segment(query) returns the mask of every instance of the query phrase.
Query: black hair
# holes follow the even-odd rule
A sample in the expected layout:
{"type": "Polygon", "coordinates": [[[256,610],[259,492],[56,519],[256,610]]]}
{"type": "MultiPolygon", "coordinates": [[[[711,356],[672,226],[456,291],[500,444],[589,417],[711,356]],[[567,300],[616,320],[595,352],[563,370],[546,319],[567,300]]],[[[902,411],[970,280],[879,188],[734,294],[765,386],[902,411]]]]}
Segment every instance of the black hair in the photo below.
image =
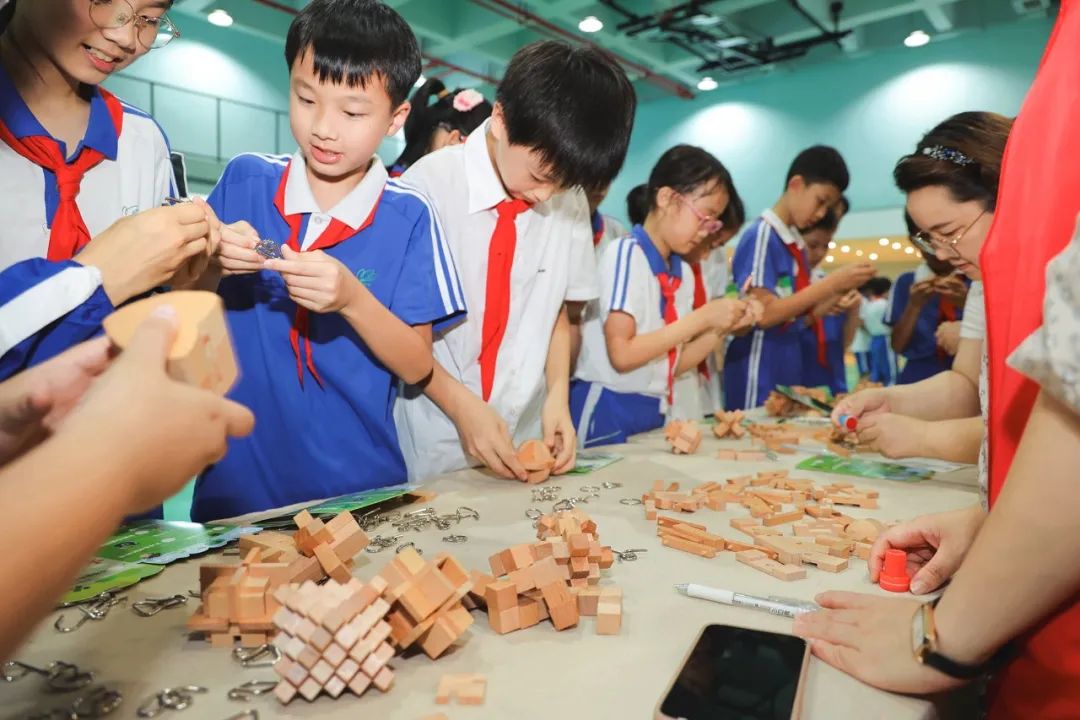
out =
{"type": "Polygon", "coordinates": [[[364,88],[376,78],[382,81],[394,107],[404,102],[421,72],[421,58],[416,38],[407,23],[395,10],[376,0],[314,0],[299,13],[290,26],[285,45],[285,58],[290,69],[298,58],[310,50],[313,54],[314,67],[320,81],[364,88]]]}
{"type": "Polygon", "coordinates": [[[839,222],[839,217],[834,208],[830,208],[822,217],[819,221],[804,229],[803,232],[823,231],[828,232],[836,232],[839,222]]]}
{"type": "Polygon", "coordinates": [[[920,229],[910,214],[910,213],[905,210],[904,215],[904,219],[907,229],[909,238],[920,232],[920,229]]]}
{"type": "Polygon", "coordinates": [[[687,145],[677,145],[664,152],[651,171],[648,183],[648,199],[650,211],[657,207],[657,194],[662,187],[668,187],[681,194],[687,194],[703,187],[709,192],[718,187],[730,189],[732,185],[731,176],[723,164],[711,154],[699,147],[687,145]]]}
{"type": "Polygon", "coordinates": [[[477,128],[492,114],[492,104],[484,99],[468,110],[462,111],[455,108],[455,100],[462,89],[448,91],[440,80],[433,79],[428,81],[416,91],[411,99],[412,108],[403,129],[406,145],[394,164],[407,168],[429,152],[435,131],[440,127],[450,131],[456,130],[466,136],[477,128]]]}
{"type": "Polygon", "coordinates": [[[6,5],[0,8],[0,33],[3,33],[7,28],[13,17],[15,9],[15,0],[10,0],[6,5]]]}
{"type": "Polygon", "coordinates": [[[1003,156],[1013,120],[1002,115],[989,112],[965,112],[953,116],[936,126],[920,140],[914,153],[901,158],[894,170],[894,179],[898,188],[906,194],[925,187],[940,186],[947,188],[956,202],[979,201],[988,212],[995,209],[1003,156]]]}
{"type": "Polygon", "coordinates": [[[622,168],[629,143],[636,106],[635,93],[625,73],[607,54],[593,47],[576,47],[553,41],[540,41],[525,46],[514,55],[497,90],[496,99],[502,110],[510,144],[528,147],[537,152],[553,181],[562,187],[580,186],[588,190],[607,187],[622,168]]]}
{"type": "Polygon", "coordinates": [[[807,185],[817,183],[834,185],[842,193],[847,189],[850,179],[848,168],[841,154],[834,148],[821,145],[817,145],[802,151],[795,159],[790,167],[785,182],[785,186],[794,176],[801,176],[807,185]]]}
{"type": "Polygon", "coordinates": [[[725,228],[732,230],[736,230],[742,226],[746,220],[745,206],[732,180],[729,179],[728,189],[729,193],[729,203],[721,217],[725,228]]]}
{"type": "Polygon", "coordinates": [[[638,225],[643,224],[647,216],[649,208],[649,196],[647,184],[639,184],[631,189],[626,196],[627,211],[628,219],[632,225],[638,225]]]}
{"type": "Polygon", "coordinates": [[[888,294],[892,286],[892,282],[889,278],[882,276],[877,276],[868,281],[864,287],[871,293],[876,295],[883,296],[888,294]]]}

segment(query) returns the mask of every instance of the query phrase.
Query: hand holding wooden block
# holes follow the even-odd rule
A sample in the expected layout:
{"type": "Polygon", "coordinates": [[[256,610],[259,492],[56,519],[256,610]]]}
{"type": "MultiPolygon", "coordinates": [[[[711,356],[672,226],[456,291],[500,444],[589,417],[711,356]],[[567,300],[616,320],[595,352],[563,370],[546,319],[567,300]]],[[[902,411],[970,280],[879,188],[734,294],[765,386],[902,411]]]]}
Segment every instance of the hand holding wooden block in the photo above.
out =
{"type": "Polygon", "coordinates": [[[103,328],[113,344],[122,350],[128,346],[136,330],[156,308],[167,305],[175,309],[179,324],[176,337],[168,355],[167,369],[169,376],[178,381],[213,391],[221,395],[226,394],[238,377],[238,368],[226,324],[223,301],[216,293],[201,291],[177,291],[155,295],[125,306],[105,318],[103,328]]]}
{"type": "Polygon", "coordinates": [[[518,459],[528,474],[526,482],[530,484],[537,484],[546,481],[550,476],[555,464],[555,459],[550,450],[542,441],[533,439],[523,443],[517,452],[518,459]]]}

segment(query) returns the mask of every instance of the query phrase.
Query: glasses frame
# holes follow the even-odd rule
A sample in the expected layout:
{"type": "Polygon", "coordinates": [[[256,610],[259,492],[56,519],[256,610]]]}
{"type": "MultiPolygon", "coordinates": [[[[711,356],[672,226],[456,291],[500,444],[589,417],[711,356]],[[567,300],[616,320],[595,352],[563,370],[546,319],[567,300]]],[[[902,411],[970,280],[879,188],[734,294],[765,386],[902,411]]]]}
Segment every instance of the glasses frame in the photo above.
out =
{"type": "Polygon", "coordinates": [[[134,23],[137,42],[147,50],[161,49],[182,35],[176,25],[166,13],[159,18],[154,41],[149,44],[144,43],[141,38],[141,32],[144,27],[154,27],[135,12],[135,8],[129,0],[109,0],[110,4],[115,3],[126,5],[131,14],[119,25],[103,26],[94,16],[95,0],[89,0],[88,5],[88,15],[94,25],[100,30],[114,30],[124,28],[130,23],[134,23]],[[158,44],[158,39],[164,35],[167,39],[158,44]]]}
{"type": "Polygon", "coordinates": [[[698,221],[699,227],[703,227],[708,235],[714,234],[723,229],[724,225],[723,220],[703,213],[692,204],[692,202],[681,193],[676,193],[676,195],[684,205],[688,207],[698,221]]]}
{"type": "Polygon", "coordinates": [[[910,236],[910,240],[920,251],[936,255],[938,249],[952,253],[956,257],[960,257],[955,247],[963,238],[989,211],[985,208],[971,223],[951,238],[939,238],[926,231],[921,231],[910,236]]]}

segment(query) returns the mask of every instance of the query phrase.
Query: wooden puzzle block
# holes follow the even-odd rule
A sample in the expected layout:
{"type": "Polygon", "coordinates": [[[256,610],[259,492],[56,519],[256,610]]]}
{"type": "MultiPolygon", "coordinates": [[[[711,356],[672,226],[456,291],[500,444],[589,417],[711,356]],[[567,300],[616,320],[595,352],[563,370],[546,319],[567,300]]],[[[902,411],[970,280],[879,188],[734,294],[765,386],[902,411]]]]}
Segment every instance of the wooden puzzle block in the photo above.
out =
{"type": "Polygon", "coordinates": [[[441,676],[436,696],[436,704],[448,704],[452,699],[463,705],[479,705],[483,704],[486,688],[486,676],[479,674],[454,674],[441,676]]]}
{"type": "Polygon", "coordinates": [[[702,441],[702,432],[694,421],[672,421],[665,430],[665,435],[674,453],[679,454],[691,454],[697,451],[702,441]]]}
{"type": "Polygon", "coordinates": [[[847,569],[848,565],[848,560],[844,558],[836,557],[827,554],[819,553],[803,553],[802,558],[803,562],[815,565],[822,570],[835,573],[847,569]]]}
{"type": "Polygon", "coordinates": [[[859,542],[855,541],[854,544],[854,554],[861,559],[866,560],[870,559],[872,544],[868,543],[859,542]]]}
{"type": "Polygon", "coordinates": [[[830,536],[816,536],[815,541],[826,549],[829,555],[844,558],[849,557],[854,549],[855,541],[830,536]]]}
{"type": "Polygon", "coordinates": [[[504,634],[521,629],[520,612],[519,607],[515,604],[514,606],[501,610],[493,610],[489,604],[488,615],[490,627],[496,632],[500,634],[504,634]]]}
{"type": "Polygon", "coordinates": [[[599,601],[597,609],[597,616],[596,627],[598,635],[615,635],[619,634],[621,628],[622,612],[622,604],[621,597],[617,598],[607,597],[602,596],[599,601]]]}
{"type": "Polygon", "coordinates": [[[203,291],[174,291],[156,295],[125,305],[105,318],[102,325],[113,345],[122,350],[128,347],[138,327],[159,307],[170,306],[177,312],[178,328],[167,355],[166,372],[175,380],[223,395],[229,391],[238,376],[236,360],[226,324],[223,300],[215,293],[203,291]]]}
{"type": "Polygon", "coordinates": [[[736,559],[740,562],[783,581],[789,581],[806,578],[806,571],[798,566],[783,564],[771,559],[758,550],[749,550],[736,553],[736,559]]]}
{"type": "Polygon", "coordinates": [[[770,527],[778,525],[797,521],[806,516],[803,510],[792,510],[794,511],[773,513],[763,518],[763,525],[770,527]]]}
{"type": "Polygon", "coordinates": [[[527,473],[527,482],[531,484],[541,483],[548,479],[555,464],[555,459],[550,450],[542,441],[533,439],[523,443],[517,452],[517,458],[527,473]]]}
{"type": "Polygon", "coordinates": [[[703,545],[671,535],[664,534],[661,538],[662,544],[667,547],[684,551],[705,558],[711,559],[716,557],[718,551],[714,548],[703,545]]]}
{"type": "Polygon", "coordinates": [[[855,541],[859,542],[872,544],[885,529],[884,524],[878,521],[869,519],[855,521],[847,525],[844,531],[845,535],[855,541]]]}

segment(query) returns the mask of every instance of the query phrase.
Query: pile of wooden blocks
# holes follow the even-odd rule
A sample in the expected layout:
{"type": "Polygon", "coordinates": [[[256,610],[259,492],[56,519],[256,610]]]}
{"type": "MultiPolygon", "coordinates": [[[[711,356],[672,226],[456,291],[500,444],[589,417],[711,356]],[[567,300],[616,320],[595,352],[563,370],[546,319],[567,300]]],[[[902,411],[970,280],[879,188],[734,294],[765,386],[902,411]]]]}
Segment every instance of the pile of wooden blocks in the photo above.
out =
{"type": "Polygon", "coordinates": [[[395,653],[388,641],[392,629],[384,618],[391,606],[381,595],[386,589],[385,581],[377,576],[370,584],[365,584],[354,578],[343,584],[331,580],[321,586],[311,582],[280,586],[274,594],[281,606],[272,620],[280,631],[273,643],[283,654],[274,667],[275,673],[281,678],[274,692],[280,703],[288,703],[298,694],[310,702],[323,692],[336,699],[347,689],[359,697],[372,685],[384,693],[390,689],[394,676],[388,663],[395,653]]]}
{"type": "Polygon", "coordinates": [[[436,696],[436,704],[448,704],[452,699],[463,705],[483,705],[486,689],[486,675],[472,673],[470,674],[448,674],[441,677],[436,696]]]}
{"type": "Polygon", "coordinates": [[[530,484],[537,484],[546,481],[550,476],[555,464],[555,459],[550,450],[542,441],[533,439],[523,443],[517,451],[517,459],[521,463],[527,474],[526,482],[530,484]]]}
{"type": "Polygon", "coordinates": [[[665,429],[665,436],[675,454],[694,454],[698,449],[702,440],[702,432],[696,422],[675,420],[668,424],[665,429]]]}
{"type": "Polygon", "coordinates": [[[432,659],[439,657],[464,634],[473,623],[473,619],[463,602],[473,587],[473,580],[460,564],[447,553],[441,553],[429,562],[424,560],[416,550],[410,547],[395,555],[394,559],[380,571],[379,576],[386,585],[384,596],[392,605],[386,619],[390,627],[390,639],[402,651],[416,644],[432,659]]]}
{"type": "Polygon", "coordinates": [[[189,631],[206,634],[213,647],[232,647],[236,642],[245,647],[255,647],[265,644],[275,631],[272,619],[279,606],[273,596],[274,590],[287,580],[288,567],[287,563],[264,562],[260,550],[252,548],[240,564],[205,564],[199,567],[202,604],[186,623],[189,631]]]}
{"type": "MultiPolygon", "coordinates": [[[[768,414],[775,417],[810,416],[822,416],[821,412],[810,408],[774,390],[769,395],[764,404],[765,409],[768,414]]],[[[801,386],[792,386],[792,392],[815,400],[826,405],[831,402],[827,392],[822,388],[809,388],[801,386]]]]}
{"type": "Polygon", "coordinates": [[[293,517],[298,530],[293,534],[265,531],[257,534],[242,537],[239,542],[241,553],[257,547],[267,561],[288,563],[284,581],[290,583],[302,583],[309,580],[318,581],[328,576],[344,584],[352,577],[353,558],[369,544],[370,540],[350,513],[342,512],[325,524],[305,510],[293,517]]]}
{"type": "Polygon", "coordinates": [[[713,432],[716,437],[721,439],[726,438],[741,439],[746,435],[747,429],[743,426],[744,414],[740,409],[735,411],[727,412],[720,411],[715,413],[715,418],[716,422],[713,427],[713,432]]]}
{"type": "Polygon", "coordinates": [[[474,574],[475,587],[471,602],[486,608],[491,628],[501,634],[532,627],[547,619],[560,631],[577,625],[581,616],[597,616],[597,634],[617,634],[621,626],[622,606],[621,589],[614,587],[599,587],[600,571],[614,564],[614,554],[610,547],[600,544],[595,522],[577,507],[540,517],[537,522],[539,543],[513,546],[491,556],[489,562],[493,575],[474,574]]]}
{"type": "MultiPolygon", "coordinates": [[[[738,561],[782,580],[794,580],[806,577],[804,563],[829,572],[839,572],[847,568],[852,555],[867,559],[872,542],[887,526],[876,520],[855,520],[835,510],[836,504],[876,508],[878,492],[857,489],[847,482],[818,487],[812,481],[790,478],[787,471],[774,471],[729,479],[725,484],[710,482],[691,490],[686,497],[707,497],[707,502],[660,508],[656,503],[657,489],[664,485],[658,481],[653,491],[644,495],[646,518],[657,522],[657,533],[663,545],[705,558],[714,558],[723,551],[735,552],[738,561]],[[749,510],[749,517],[731,519],[730,524],[733,529],[749,537],[749,542],[732,540],[710,532],[705,525],[657,514],[657,510],[667,509],[691,512],[702,508],[721,509],[734,501],[749,510]],[[789,524],[794,534],[787,535],[781,527],[789,524]]],[[[666,501],[678,486],[674,484],[660,494],[666,501]]]]}
{"type": "Polygon", "coordinates": [[[735,498],[719,483],[709,482],[694,488],[688,493],[679,492],[680,483],[671,483],[665,486],[664,481],[655,481],[652,489],[640,496],[648,520],[655,520],[657,510],[673,510],[681,512],[695,512],[705,507],[715,511],[724,511],[726,503],[735,498]]]}

